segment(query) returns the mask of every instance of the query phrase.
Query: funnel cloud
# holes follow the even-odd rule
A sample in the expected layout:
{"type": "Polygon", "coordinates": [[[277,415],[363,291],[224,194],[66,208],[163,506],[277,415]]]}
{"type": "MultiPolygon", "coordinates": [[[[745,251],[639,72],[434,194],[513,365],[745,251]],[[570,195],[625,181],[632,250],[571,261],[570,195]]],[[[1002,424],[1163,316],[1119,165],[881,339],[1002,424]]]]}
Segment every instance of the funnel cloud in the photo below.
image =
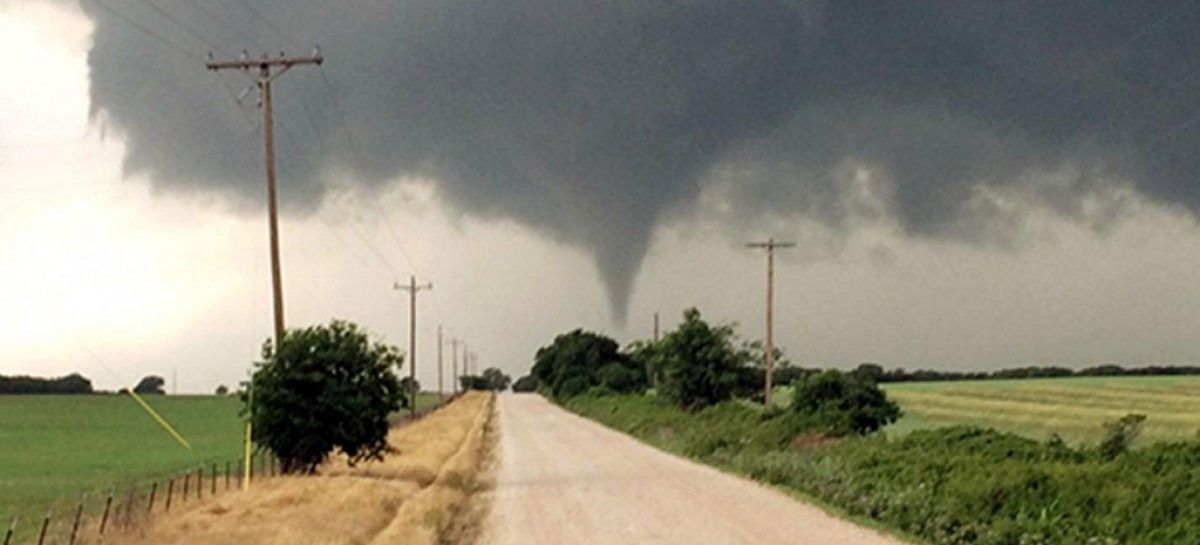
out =
{"type": "Polygon", "coordinates": [[[221,195],[245,207],[262,203],[261,144],[250,112],[234,103],[249,77],[205,72],[202,53],[236,56],[243,50],[307,54],[310,44],[320,44],[327,62],[320,70],[298,68],[277,82],[282,204],[290,213],[303,214],[316,208],[330,188],[352,183],[376,189],[403,177],[429,177],[446,203],[476,217],[518,220],[553,239],[589,250],[607,287],[612,315],[621,323],[633,284],[656,227],[671,213],[692,210],[704,188],[724,183],[730,235],[745,236],[759,214],[808,219],[844,231],[864,221],[888,220],[910,236],[951,238],[973,243],[1003,240],[1013,228],[1012,198],[1097,226],[1117,220],[1129,194],[1195,214],[1200,208],[1200,105],[1200,5],[1193,2],[973,1],[760,0],[756,1],[617,0],[612,2],[435,0],[347,3],[273,0],[190,3],[177,0],[151,0],[135,3],[80,3],[96,24],[90,56],[92,115],[126,141],[125,172],[145,176],[161,191],[221,195]]]}

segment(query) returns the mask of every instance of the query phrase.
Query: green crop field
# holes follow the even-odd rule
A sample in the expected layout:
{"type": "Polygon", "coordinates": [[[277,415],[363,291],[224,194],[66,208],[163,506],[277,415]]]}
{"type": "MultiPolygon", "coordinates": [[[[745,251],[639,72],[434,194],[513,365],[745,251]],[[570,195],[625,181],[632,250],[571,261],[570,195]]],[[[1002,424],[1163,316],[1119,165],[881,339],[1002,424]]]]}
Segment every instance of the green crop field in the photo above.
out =
{"type": "Polygon", "coordinates": [[[42,514],[54,502],[63,511],[84,492],[94,492],[112,485],[141,480],[196,467],[203,462],[231,460],[238,456],[242,445],[243,425],[238,413],[242,403],[235,397],[197,396],[147,396],[146,400],[192,444],[190,451],[178,443],[129,397],[113,395],[81,395],[77,396],[0,396],[0,503],[0,517],[19,515],[25,520],[42,514]]]}
{"type": "Polygon", "coordinates": [[[1056,433],[1071,443],[1096,443],[1104,436],[1102,424],[1132,412],[1147,415],[1141,441],[1148,442],[1196,438],[1200,426],[1200,377],[1075,377],[1071,378],[884,384],[888,395],[899,403],[906,416],[885,430],[890,435],[903,435],[915,429],[962,424],[990,427],[1042,440],[1056,433]]]}
{"type": "MultiPolygon", "coordinates": [[[[41,517],[52,503],[58,512],[68,511],[83,493],[90,492],[93,496],[111,486],[146,481],[213,462],[235,461],[242,451],[244,424],[238,413],[242,405],[237,397],[197,396],[145,396],[146,400],[192,444],[191,451],[182,447],[131,398],[117,395],[41,396],[0,396],[0,526],[5,526],[14,514],[26,522],[41,517]]],[[[418,397],[418,408],[435,405],[439,399],[436,394],[421,393],[418,397]]]]}

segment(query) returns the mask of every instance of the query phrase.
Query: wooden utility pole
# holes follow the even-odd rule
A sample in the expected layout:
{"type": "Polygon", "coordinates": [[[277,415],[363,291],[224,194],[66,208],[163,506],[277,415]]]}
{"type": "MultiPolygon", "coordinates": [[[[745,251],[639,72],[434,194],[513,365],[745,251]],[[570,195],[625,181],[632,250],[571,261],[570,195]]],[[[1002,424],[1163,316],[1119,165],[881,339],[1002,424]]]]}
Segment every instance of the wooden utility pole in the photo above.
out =
{"type": "Polygon", "coordinates": [[[444,399],[443,378],[443,344],[442,325],[439,324],[437,330],[437,340],[438,382],[438,388],[439,400],[444,399]]]}
{"type": "Polygon", "coordinates": [[[241,59],[230,61],[216,61],[205,63],[208,69],[214,71],[233,69],[247,71],[258,68],[257,85],[259,89],[263,114],[263,128],[265,144],[265,159],[267,179],[270,248],[272,263],[272,281],[274,308],[274,328],[276,348],[282,337],[285,329],[279,243],[276,177],[273,128],[273,118],[271,84],[277,78],[294,66],[303,65],[319,65],[323,63],[323,58],[318,51],[314,51],[313,55],[305,57],[288,57],[281,53],[279,57],[273,58],[266,54],[256,60],[252,60],[244,53],[241,59]]]}
{"type": "Polygon", "coordinates": [[[457,395],[459,390],[458,369],[458,345],[461,341],[456,338],[450,340],[452,348],[452,394],[457,395]]]}
{"type": "Polygon", "coordinates": [[[772,378],[774,363],[773,328],[773,287],[774,265],[774,252],[776,248],[791,248],[797,245],[793,242],[776,242],[772,237],[765,242],[748,243],[746,247],[766,249],[768,258],[766,304],[766,331],[765,338],[766,342],[765,359],[766,369],[764,391],[764,404],[770,407],[772,398],[772,378]]]}
{"type": "Polygon", "coordinates": [[[414,417],[416,414],[416,400],[418,391],[415,370],[416,348],[416,296],[419,291],[426,290],[431,290],[433,287],[432,282],[417,286],[415,276],[410,276],[410,283],[404,286],[397,281],[394,285],[395,290],[408,291],[410,298],[410,333],[409,374],[410,382],[409,386],[410,392],[410,412],[414,417]]]}

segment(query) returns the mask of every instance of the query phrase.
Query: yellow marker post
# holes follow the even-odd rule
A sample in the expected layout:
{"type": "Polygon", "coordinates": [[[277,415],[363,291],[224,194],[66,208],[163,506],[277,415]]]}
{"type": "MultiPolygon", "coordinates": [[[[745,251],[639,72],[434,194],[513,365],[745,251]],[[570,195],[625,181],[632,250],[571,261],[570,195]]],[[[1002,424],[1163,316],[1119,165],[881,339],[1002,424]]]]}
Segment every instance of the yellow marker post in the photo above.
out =
{"type": "Polygon", "coordinates": [[[186,439],[180,434],[160,415],[131,388],[127,391],[133,399],[139,403],[151,416],[183,446],[190,450],[192,448],[186,439]]]}
{"type": "Polygon", "coordinates": [[[245,457],[244,466],[243,485],[242,487],[243,491],[249,490],[252,471],[251,465],[252,461],[252,423],[248,420],[245,427],[245,457]]]}

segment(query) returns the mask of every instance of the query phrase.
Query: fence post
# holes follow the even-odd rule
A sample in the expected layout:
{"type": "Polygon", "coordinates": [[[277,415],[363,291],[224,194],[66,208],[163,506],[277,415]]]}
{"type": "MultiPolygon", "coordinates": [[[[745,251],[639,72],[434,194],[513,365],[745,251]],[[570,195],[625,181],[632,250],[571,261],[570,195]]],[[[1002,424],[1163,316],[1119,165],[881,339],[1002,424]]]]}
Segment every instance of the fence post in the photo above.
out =
{"type": "Polygon", "coordinates": [[[82,496],[75,515],[69,541],[69,545],[74,545],[77,537],[83,511],[87,496],[85,492],[82,496]]]}
{"type": "Polygon", "coordinates": [[[188,497],[190,480],[190,472],[185,472],[184,477],[183,484],[183,488],[181,496],[183,503],[186,503],[188,497]]]}
{"type": "Polygon", "coordinates": [[[153,506],[156,498],[157,486],[157,481],[153,481],[152,484],[151,490],[149,495],[149,499],[147,509],[147,514],[153,513],[153,506]]]}
{"type": "Polygon", "coordinates": [[[215,496],[217,493],[218,471],[218,466],[215,462],[211,466],[211,494],[215,496]]]}
{"type": "Polygon", "coordinates": [[[99,534],[103,536],[109,517],[114,494],[115,492],[115,486],[110,488],[109,492],[106,499],[105,505],[99,530],[99,534]]]}
{"type": "Polygon", "coordinates": [[[196,475],[196,498],[199,499],[202,497],[203,483],[203,470],[202,466],[197,468],[196,475]]]}
{"type": "Polygon", "coordinates": [[[225,463],[225,490],[228,491],[231,485],[231,464],[228,460],[225,463]]]}
{"type": "Polygon", "coordinates": [[[168,483],[167,497],[165,503],[165,512],[169,513],[171,506],[173,494],[174,484],[174,477],[170,477],[168,483]]]}
{"type": "Polygon", "coordinates": [[[43,521],[39,535],[38,541],[38,545],[44,545],[47,532],[48,528],[53,512],[53,505],[51,505],[43,521]]]}
{"type": "Polygon", "coordinates": [[[3,545],[10,545],[11,540],[15,532],[15,528],[18,520],[18,516],[14,516],[11,520],[6,533],[3,545]]]}

